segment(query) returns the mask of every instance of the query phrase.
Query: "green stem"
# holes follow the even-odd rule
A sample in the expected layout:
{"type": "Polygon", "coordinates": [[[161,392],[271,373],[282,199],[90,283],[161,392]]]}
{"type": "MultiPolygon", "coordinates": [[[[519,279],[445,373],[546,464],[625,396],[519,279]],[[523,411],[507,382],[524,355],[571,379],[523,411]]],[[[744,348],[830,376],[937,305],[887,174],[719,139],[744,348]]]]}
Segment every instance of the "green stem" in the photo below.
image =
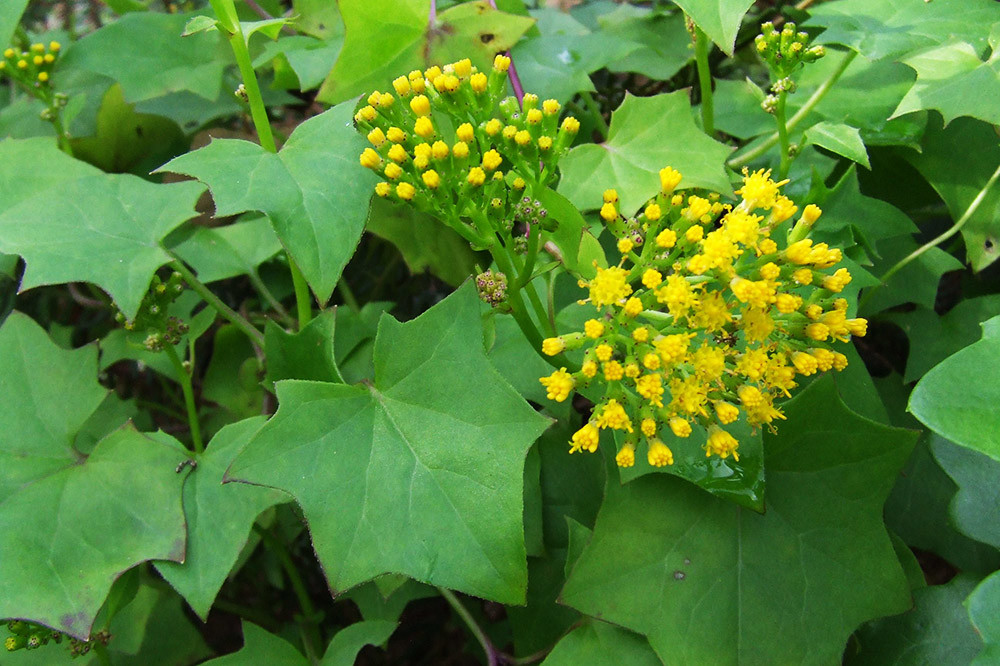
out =
{"type": "Polygon", "coordinates": [[[528,298],[535,312],[536,317],[547,335],[551,337],[555,337],[555,331],[554,326],[550,325],[549,319],[545,308],[541,302],[540,298],[537,293],[537,289],[529,283],[524,290],[528,293],[528,298]]]}
{"type": "Polygon", "coordinates": [[[178,374],[184,398],[190,431],[196,454],[201,454],[204,450],[204,445],[202,440],[197,410],[194,397],[191,374],[185,367],[172,344],[167,344],[165,351],[175,370],[178,374]]]}
{"type": "Polygon", "coordinates": [[[707,36],[701,29],[696,27],[696,40],[695,47],[696,61],[701,97],[701,112],[703,131],[710,136],[714,136],[714,103],[712,85],[712,79],[708,57],[711,47],[711,43],[707,36]]]}
{"type": "Polygon", "coordinates": [[[783,90],[779,93],[775,113],[780,149],[780,158],[779,175],[778,180],[783,180],[787,177],[791,162],[790,147],[786,117],[787,92],[783,90]]]}
{"type": "Polygon", "coordinates": [[[274,618],[269,615],[251,607],[224,599],[216,598],[213,604],[213,608],[226,612],[251,621],[270,631],[277,629],[274,618]]]}
{"type": "Polygon", "coordinates": [[[171,267],[182,275],[189,286],[197,293],[224,318],[239,328],[256,344],[260,347],[264,347],[264,335],[243,317],[227,305],[220,299],[190,271],[176,255],[167,251],[176,260],[171,263],[171,267]]]}
{"type": "Polygon", "coordinates": [[[496,650],[493,646],[489,638],[469,612],[451,590],[441,587],[436,587],[440,593],[468,627],[483,649],[486,657],[488,666],[496,666],[498,663],[496,650]]]}
{"type": "Polygon", "coordinates": [[[555,291],[555,274],[550,272],[547,276],[547,311],[549,324],[554,332],[556,328],[555,319],[555,307],[554,303],[555,291]]]}
{"type": "Polygon", "coordinates": [[[589,112],[593,116],[604,139],[608,137],[610,130],[608,123],[604,118],[600,108],[593,96],[588,92],[581,92],[580,96],[589,112]]]}
{"type": "MultiPolygon", "coordinates": [[[[815,107],[825,96],[832,87],[839,79],[857,55],[857,51],[849,51],[842,60],[835,71],[823,82],[800,109],[788,120],[786,127],[788,131],[792,131],[815,107]]],[[[751,162],[764,154],[778,143],[780,135],[776,132],[756,147],[727,161],[727,166],[736,169],[751,162]]]]}
{"type": "Polygon", "coordinates": [[[308,657],[312,663],[317,663],[322,650],[322,640],[316,620],[316,611],[308,594],[300,574],[295,564],[283,543],[270,532],[255,524],[254,529],[260,536],[265,545],[278,559],[285,571],[302,611],[302,622],[305,648],[308,657]]]}
{"type": "Polygon", "coordinates": [[[294,291],[296,299],[296,305],[299,328],[300,330],[306,326],[312,318],[311,299],[308,286],[301,271],[290,254],[287,257],[293,284],[294,291]]]}
{"type": "MultiPolygon", "coordinates": [[[[277,148],[264,103],[243,32],[239,22],[223,19],[227,23],[231,23],[229,41],[242,77],[252,118],[261,146],[269,152],[276,153],[277,148]]],[[[300,330],[311,320],[311,307],[310,296],[307,284],[292,256],[288,253],[288,262],[294,288],[300,330]]],[[[220,8],[227,10],[231,7],[216,7],[216,12],[223,18],[220,8]]],[[[232,3],[224,0],[218,5],[231,5],[232,3]]]]}
{"type": "Polygon", "coordinates": [[[267,287],[255,270],[248,274],[251,283],[261,297],[277,314],[280,319],[287,323],[291,320],[291,316],[284,307],[267,287]]]}
{"type": "Polygon", "coordinates": [[[1000,177],[1000,166],[998,166],[982,189],[978,193],[958,220],[947,230],[918,248],[891,267],[880,279],[880,284],[867,291],[859,304],[859,309],[863,308],[869,301],[878,288],[885,285],[897,273],[909,264],[931,249],[939,245],[959,232],[974,214],[985,199],[989,191],[1000,177]]]}
{"type": "Polygon", "coordinates": [[[341,278],[338,282],[337,287],[345,303],[352,312],[357,313],[361,312],[361,308],[358,301],[350,287],[342,275],[341,278]]]}

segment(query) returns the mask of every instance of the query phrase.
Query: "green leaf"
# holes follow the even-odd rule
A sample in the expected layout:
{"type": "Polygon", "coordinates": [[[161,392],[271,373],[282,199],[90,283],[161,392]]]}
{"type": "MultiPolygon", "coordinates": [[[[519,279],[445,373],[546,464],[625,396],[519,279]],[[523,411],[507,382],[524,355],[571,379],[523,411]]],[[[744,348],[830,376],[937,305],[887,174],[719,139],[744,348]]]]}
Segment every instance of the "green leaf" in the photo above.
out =
{"type": "Polygon", "coordinates": [[[254,34],[259,33],[267,37],[272,40],[276,40],[282,29],[285,25],[289,23],[289,20],[283,17],[254,21],[242,21],[240,25],[246,44],[249,45],[251,38],[254,34]]]}
{"type": "Polygon", "coordinates": [[[545,99],[552,98],[564,104],[570,100],[579,92],[595,92],[594,86],[588,75],[609,63],[616,54],[624,54],[632,50],[630,46],[619,42],[612,45],[612,50],[598,48],[606,42],[597,36],[589,33],[584,35],[559,34],[538,36],[520,41],[512,51],[512,58],[516,64],[518,75],[525,90],[535,92],[545,99]]]}
{"type": "Polygon", "coordinates": [[[824,148],[855,162],[870,170],[871,168],[866,148],[862,140],[858,129],[842,123],[820,122],[807,129],[804,134],[806,141],[824,148]]]}
{"type": "Polygon", "coordinates": [[[580,664],[627,664],[631,666],[660,666],[662,662],[643,637],[608,623],[593,619],[572,630],[559,641],[542,663],[542,666],[576,666],[580,664]]]}
{"type": "Polygon", "coordinates": [[[563,177],[557,190],[583,211],[600,207],[602,191],[612,187],[619,192],[623,214],[631,214],[659,190],[658,171],[668,165],[682,172],[684,187],[707,187],[724,193],[730,189],[724,166],[730,148],[706,136],[694,123],[688,95],[684,90],[645,98],[628,95],[613,115],[607,142],[602,144],[584,144],[573,149],[559,162],[563,177]]]}
{"type": "Polygon", "coordinates": [[[389,575],[377,578],[373,581],[357,586],[343,596],[357,605],[363,619],[367,621],[374,620],[397,623],[402,613],[411,600],[440,596],[438,591],[434,588],[412,580],[404,576],[389,575]],[[402,578],[402,584],[385,595],[378,586],[381,581],[393,578],[402,578]]]}
{"type": "Polygon", "coordinates": [[[393,79],[414,69],[423,69],[433,64],[440,65],[467,57],[480,69],[488,69],[495,53],[511,48],[534,23],[533,19],[498,11],[483,0],[458,4],[438,14],[434,27],[428,28],[430,0],[342,0],[339,4],[347,35],[341,54],[317,96],[317,100],[329,104],[339,103],[375,89],[385,90],[393,79]]]}
{"type": "Polygon", "coordinates": [[[963,603],[978,581],[977,577],[967,574],[960,574],[944,585],[929,586],[913,591],[915,609],[906,613],[873,621],[863,626],[856,634],[857,644],[844,663],[848,666],[883,666],[887,664],[968,664],[980,649],[982,642],[972,627],[963,603]]]}
{"type": "Polygon", "coordinates": [[[902,61],[917,71],[917,81],[901,101],[891,117],[893,118],[919,110],[933,109],[942,113],[946,125],[959,116],[969,116],[995,124],[1000,123],[1000,54],[996,50],[986,62],[981,60],[977,51],[971,44],[963,41],[953,41],[910,56],[902,61]]]}
{"type": "Polygon", "coordinates": [[[300,32],[320,39],[343,38],[344,32],[344,27],[337,4],[328,2],[328,0],[293,0],[292,4],[296,29],[300,32]]]}
{"type": "Polygon", "coordinates": [[[72,448],[77,434],[109,393],[97,381],[97,349],[92,345],[71,351],[58,348],[35,322],[24,314],[13,311],[0,328],[0,402],[4,407],[0,411],[0,459],[4,472],[0,477],[0,502],[6,500],[22,486],[78,462],[81,456],[72,448]]]}
{"type": "Polygon", "coordinates": [[[990,380],[1000,374],[1000,316],[983,323],[983,339],[954,354],[925,374],[915,387],[909,401],[908,410],[930,429],[955,443],[983,453],[1000,462],[1000,412],[995,408],[1000,400],[1000,384],[990,380]]]}
{"type": "Polygon", "coordinates": [[[284,87],[293,87],[302,91],[311,90],[318,87],[324,80],[330,71],[339,54],[343,44],[343,35],[325,41],[305,36],[284,36],[274,42],[265,43],[262,53],[254,60],[254,67],[258,68],[266,63],[273,62],[276,76],[284,87]],[[289,69],[294,76],[288,81],[285,75],[289,69]]]}
{"type": "Polygon", "coordinates": [[[340,383],[344,382],[336,362],[334,349],[336,310],[328,310],[321,313],[298,332],[287,332],[271,320],[266,324],[264,349],[267,360],[266,384],[270,389],[277,381],[289,379],[307,380],[340,383]]]}
{"type": "Polygon", "coordinates": [[[1000,660],[1000,573],[994,573],[979,584],[965,602],[970,617],[976,630],[985,644],[983,649],[972,663],[975,666],[988,666],[1000,660]]]}
{"type": "Polygon", "coordinates": [[[5,48],[10,43],[16,29],[20,22],[21,17],[25,10],[28,0],[9,0],[0,7],[0,44],[5,48]]]}
{"type": "Polygon", "coordinates": [[[260,382],[261,364],[256,355],[254,347],[244,332],[234,325],[226,324],[214,333],[212,355],[203,380],[201,396],[206,400],[218,404],[220,408],[210,424],[209,431],[229,423],[261,414],[265,392],[260,382]]]}
{"type": "Polygon", "coordinates": [[[218,19],[207,15],[196,15],[186,22],[181,37],[185,37],[202,32],[214,30],[221,25],[218,19]]]}
{"type": "Polygon", "coordinates": [[[299,125],[278,154],[270,153],[256,144],[241,140],[218,139],[201,149],[176,158],[159,169],[193,176],[208,185],[214,198],[217,218],[258,209],[268,215],[278,236],[299,267],[321,304],[327,302],[362,233],[376,176],[358,167],[357,158],[366,142],[352,127],[353,103],[344,103],[299,125]]]}
{"type": "Polygon", "coordinates": [[[342,629],[335,634],[328,647],[321,662],[321,666],[354,666],[357,656],[361,649],[367,645],[377,646],[385,643],[396,629],[397,623],[377,620],[357,622],[342,629]]]}
{"type": "Polygon", "coordinates": [[[579,610],[647,635],[660,657],[678,663],[833,663],[839,660],[845,641],[858,624],[870,618],[901,612],[909,607],[909,587],[882,522],[881,511],[896,474],[912,448],[916,433],[882,426],[852,414],[837,397],[832,380],[815,381],[787,405],[787,420],[765,444],[765,461],[768,472],[767,511],[762,516],[710,495],[672,476],[649,476],[622,486],[610,482],[592,540],[576,564],[561,598],[579,610]]]}
{"type": "Polygon", "coordinates": [[[242,624],[244,643],[243,647],[237,652],[230,654],[205,662],[206,666],[257,666],[264,664],[271,666],[309,666],[310,662],[294,647],[283,639],[243,619],[242,624]]]}
{"type": "Polygon", "coordinates": [[[506,603],[524,603],[526,571],[522,518],[523,466],[529,446],[547,426],[547,420],[536,413],[502,379],[483,353],[478,299],[471,283],[406,325],[383,316],[375,346],[375,385],[350,386],[291,380],[277,383],[279,411],[246,447],[228,473],[229,477],[283,489],[292,494],[303,509],[317,554],[333,591],[342,591],[384,573],[403,573],[415,579],[506,603]]]}
{"type": "Polygon", "coordinates": [[[181,130],[173,121],[160,116],[136,113],[133,105],[126,103],[120,85],[114,84],[104,96],[97,116],[95,136],[72,139],[73,155],[109,172],[133,172],[144,175],[180,150],[184,150],[184,136],[181,130]]]}
{"type": "Polygon", "coordinates": [[[914,2],[910,0],[843,0],[835,3],[825,3],[810,9],[809,25],[826,27],[820,38],[820,42],[842,44],[859,52],[870,60],[897,59],[916,50],[939,45],[950,37],[956,37],[970,43],[979,50],[985,48],[991,25],[1000,20],[1000,7],[992,0],[935,0],[931,2],[914,2]]]}
{"type": "MultiPolygon", "coordinates": [[[[951,523],[948,507],[956,494],[957,486],[940,467],[929,450],[926,438],[922,438],[900,474],[885,506],[886,523],[891,530],[896,533],[910,546],[935,553],[959,569],[979,573],[986,573],[1000,567],[1000,554],[994,549],[970,539],[956,530],[951,523]]],[[[900,407],[892,413],[903,413],[900,407]]]]}
{"type": "MultiPolygon", "coordinates": [[[[982,190],[1000,162],[1000,144],[993,126],[974,119],[958,118],[943,130],[936,121],[928,126],[921,153],[907,152],[903,155],[924,177],[945,202],[953,219],[958,221],[982,190]]],[[[976,211],[961,229],[968,259],[974,270],[979,271],[994,262],[1000,255],[1000,187],[994,186],[987,193],[976,211]]]]}
{"type": "Polygon", "coordinates": [[[733,55],[736,37],[745,15],[752,4],[754,0],[675,0],[676,4],[681,7],[684,11],[698,26],[727,55],[733,55]]]}
{"type": "Polygon", "coordinates": [[[612,59],[608,65],[608,70],[616,72],[635,72],[656,80],[669,80],[694,57],[683,16],[679,13],[667,14],[631,5],[616,5],[616,10],[599,16],[600,35],[610,48],[603,48],[603,52],[613,57],[613,45],[617,44],[619,49],[628,49],[627,55],[612,59]]]}
{"type": "Polygon", "coordinates": [[[186,90],[211,102],[220,96],[223,70],[232,57],[219,32],[201,33],[182,38],[189,15],[152,12],[137,12],[128,14],[85,36],[73,45],[60,60],[60,67],[66,69],[81,69],[106,76],[121,84],[127,102],[132,103],[186,90]]]}
{"type": "Polygon", "coordinates": [[[366,226],[367,230],[395,245],[401,253],[410,271],[415,274],[428,270],[450,285],[457,286],[469,278],[475,271],[476,263],[486,263],[471,250],[468,242],[451,229],[431,216],[415,210],[412,206],[396,204],[385,199],[376,198],[372,202],[366,226]]]}
{"type": "MultiPolygon", "coordinates": [[[[901,304],[912,303],[928,308],[933,308],[941,278],[946,272],[963,269],[963,265],[958,259],[938,247],[933,247],[908,264],[896,273],[881,287],[875,286],[875,290],[862,313],[866,315],[876,313],[901,304]]],[[[883,275],[892,266],[918,249],[918,243],[911,237],[901,236],[890,242],[884,242],[879,245],[881,259],[872,271],[875,275],[883,275]]]]}
{"type": "MultiPolygon", "coordinates": [[[[0,562],[0,574],[8,588],[0,604],[0,616],[24,618],[86,640],[99,609],[116,578],[130,567],[149,559],[183,560],[185,551],[185,524],[180,499],[184,474],[175,473],[176,466],[187,457],[179,442],[165,435],[148,436],[126,427],[101,440],[86,461],[49,466],[47,475],[20,487],[0,504],[0,531],[5,555],[0,562]]],[[[64,455],[62,451],[53,450],[54,456],[64,455]]]]}
{"type": "Polygon", "coordinates": [[[974,343],[981,337],[981,323],[1000,314],[1000,295],[991,295],[963,300],[946,314],[940,315],[930,308],[917,308],[908,312],[891,312],[884,315],[891,321],[900,326],[909,338],[910,342],[904,379],[907,383],[917,381],[929,370],[949,356],[974,343]]]}
{"type": "Polygon", "coordinates": [[[534,194],[551,217],[559,224],[553,232],[544,232],[544,238],[553,242],[561,252],[561,261],[568,271],[590,278],[597,274],[592,262],[596,259],[601,267],[606,267],[607,263],[603,250],[589,229],[586,221],[575,206],[565,197],[550,188],[546,188],[534,194]]]}
{"type": "MultiPolygon", "coordinates": [[[[137,591],[134,599],[113,617],[110,629],[113,639],[108,647],[114,666],[144,666],[151,663],[166,666],[185,666],[199,662],[212,654],[199,632],[188,619],[181,598],[168,589],[156,588],[144,583],[137,591]]],[[[100,666],[100,659],[93,659],[87,666],[100,666]]]]}
{"type": "Polygon", "coordinates": [[[171,250],[196,270],[200,281],[206,283],[223,280],[242,275],[256,275],[258,266],[273,257],[281,250],[281,245],[267,218],[263,216],[256,216],[221,227],[191,226],[180,231],[169,239],[172,243],[171,250]]]}
{"type": "Polygon", "coordinates": [[[969,449],[958,446],[942,438],[935,436],[931,438],[931,450],[938,463],[959,488],[950,502],[949,511],[952,524],[965,535],[980,542],[1000,548],[1000,507],[997,502],[998,482],[1000,478],[1000,464],[984,455],[969,449]]]}
{"type": "Polygon", "coordinates": [[[11,207],[47,190],[71,181],[88,176],[100,175],[101,171],[82,161],[74,159],[60,150],[51,138],[31,138],[27,139],[8,139],[0,142],[0,198],[4,203],[4,208],[11,207]]]}
{"type": "Polygon", "coordinates": [[[391,310],[394,304],[390,302],[369,302],[362,307],[360,312],[354,312],[347,308],[338,308],[337,312],[334,345],[336,363],[346,383],[351,384],[373,379],[374,375],[374,342],[381,316],[391,310]]]}
{"type": "Polygon", "coordinates": [[[290,499],[278,490],[242,484],[222,484],[225,471],[242,448],[265,423],[264,417],[255,417],[224,427],[214,436],[203,454],[196,457],[197,466],[190,474],[183,490],[184,513],[188,528],[187,552],[183,563],[155,562],[156,568],[166,581],[185,598],[197,615],[205,621],[219,591],[250,535],[254,521],[267,508],[290,499]]]}

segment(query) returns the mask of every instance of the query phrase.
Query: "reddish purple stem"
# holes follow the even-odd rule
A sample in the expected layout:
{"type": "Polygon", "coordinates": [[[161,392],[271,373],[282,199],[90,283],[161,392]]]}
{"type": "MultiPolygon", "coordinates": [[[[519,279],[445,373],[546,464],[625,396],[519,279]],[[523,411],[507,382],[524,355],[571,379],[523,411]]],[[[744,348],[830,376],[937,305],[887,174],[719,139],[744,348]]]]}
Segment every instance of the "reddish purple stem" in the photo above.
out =
{"type": "MultiPolygon", "coordinates": [[[[520,107],[522,104],[524,95],[524,91],[521,82],[511,55],[511,51],[509,50],[504,54],[512,60],[508,71],[508,75],[516,98],[520,107]]],[[[487,0],[493,9],[498,9],[495,0],[487,0]]]]}

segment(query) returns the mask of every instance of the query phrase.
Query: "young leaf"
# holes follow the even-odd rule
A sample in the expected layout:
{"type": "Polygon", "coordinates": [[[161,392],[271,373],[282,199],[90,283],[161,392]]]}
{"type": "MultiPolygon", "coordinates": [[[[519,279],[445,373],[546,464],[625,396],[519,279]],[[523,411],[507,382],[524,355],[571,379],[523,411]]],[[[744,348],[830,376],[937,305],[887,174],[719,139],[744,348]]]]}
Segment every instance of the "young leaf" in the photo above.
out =
{"type": "Polygon", "coordinates": [[[174,244],[170,249],[196,270],[200,281],[207,283],[223,280],[242,275],[256,275],[257,268],[280,252],[282,246],[266,216],[258,216],[221,227],[191,226],[180,231],[166,240],[174,244]]]}
{"type": "Polygon", "coordinates": [[[924,109],[935,109],[942,113],[946,125],[959,116],[969,116],[995,124],[1000,123],[1000,53],[996,49],[986,62],[981,60],[977,51],[971,44],[961,41],[951,41],[945,44],[910,56],[902,61],[917,71],[917,81],[900,102],[891,118],[924,109]]]}
{"type": "Polygon", "coordinates": [[[280,410],[235,459],[228,477],[283,489],[292,494],[303,509],[317,554],[332,589],[340,592],[383,573],[402,573],[424,582],[507,603],[524,603],[526,570],[522,517],[523,468],[528,447],[548,425],[497,373],[483,353],[479,301],[470,283],[415,320],[404,324],[383,316],[375,346],[375,385],[348,386],[316,382],[286,381],[276,384],[280,410]]]}
{"type": "Polygon", "coordinates": [[[495,53],[509,49],[533,24],[533,19],[498,11],[483,0],[458,4],[438,14],[434,25],[429,25],[431,0],[342,0],[339,4],[347,34],[341,54],[317,96],[318,101],[335,104],[376,89],[385,89],[391,80],[410,71],[469,57],[475,66],[488,71],[495,53]]]}
{"type": "Polygon", "coordinates": [[[940,437],[932,436],[930,445],[934,456],[938,463],[959,488],[950,502],[949,515],[953,526],[971,539],[1000,548],[1000,504],[998,500],[1000,473],[1000,463],[980,453],[954,444],[940,437]]]}
{"type": "Polygon", "coordinates": [[[613,115],[607,142],[603,144],[584,144],[573,149],[561,160],[560,167],[563,175],[557,191],[582,210],[599,208],[604,189],[613,188],[619,192],[623,214],[630,215],[659,190],[658,171],[668,165],[683,173],[683,187],[707,187],[724,193],[731,188],[723,165],[731,149],[707,136],[694,124],[688,94],[682,91],[645,98],[628,95],[613,115]]]}
{"type": "Polygon", "coordinates": [[[916,50],[939,45],[952,36],[970,42],[977,49],[985,49],[991,26],[1000,20],[1000,6],[992,0],[935,0],[931,2],[914,2],[910,0],[843,0],[835,3],[827,3],[811,8],[810,26],[825,27],[819,41],[846,45],[859,52],[869,60],[897,59],[916,50]]]}
{"type": "Polygon", "coordinates": [[[764,445],[768,480],[766,514],[760,515],[714,497],[675,477],[658,475],[638,479],[624,486],[610,482],[591,542],[578,561],[562,594],[563,601],[585,612],[645,634],[661,658],[683,663],[771,663],[777,661],[831,663],[839,659],[846,639],[859,623],[871,618],[904,611],[909,605],[909,587],[882,521],[882,506],[898,471],[911,451],[916,433],[879,425],[850,413],[837,396],[833,382],[825,378],[811,385],[788,404],[787,419],[764,445]]]}
{"type": "Polygon", "coordinates": [[[753,3],[753,0],[676,0],[677,5],[681,7],[684,11],[713,42],[727,55],[733,55],[736,37],[745,15],[753,3]]]}
{"type": "Polygon", "coordinates": [[[358,622],[347,626],[336,633],[329,644],[321,662],[321,666],[353,666],[361,649],[367,645],[380,645],[386,642],[398,626],[396,622],[380,621],[375,620],[358,622]]]}
{"type": "Polygon", "coordinates": [[[870,170],[871,166],[867,152],[858,129],[842,123],[833,123],[824,121],[809,127],[804,134],[805,140],[855,162],[870,170]]]}
{"type": "Polygon", "coordinates": [[[344,381],[336,362],[334,350],[336,310],[327,310],[317,316],[298,332],[287,332],[270,320],[266,324],[264,349],[267,359],[267,369],[266,386],[272,390],[275,382],[287,379],[309,380],[340,383],[344,381]]]}
{"type": "Polygon", "coordinates": [[[215,435],[203,454],[196,458],[197,466],[189,476],[183,490],[183,506],[188,528],[187,552],[183,563],[155,562],[155,567],[167,582],[184,597],[198,616],[205,621],[223,583],[230,572],[247,540],[256,517],[267,508],[291,498],[277,490],[241,484],[222,484],[224,473],[239,452],[265,422],[264,417],[255,417],[226,426],[215,435]]]}
{"type": "Polygon", "coordinates": [[[1000,462],[1000,414],[995,407],[1000,401],[1000,383],[988,380],[1000,374],[1000,316],[983,323],[983,339],[954,354],[932,369],[918,382],[911,395],[908,410],[930,429],[955,443],[983,453],[1000,462]]]}
{"type": "Polygon", "coordinates": [[[0,213],[0,250],[21,255],[27,264],[21,290],[43,285],[79,281],[91,282],[101,287],[113,298],[126,317],[134,317],[155,271],[172,259],[158,244],[168,233],[195,214],[194,206],[204,188],[198,183],[187,182],[159,186],[131,175],[101,174],[62,183],[0,213]]]}
{"type": "Polygon", "coordinates": [[[249,141],[220,139],[199,150],[178,157],[159,169],[193,176],[208,185],[214,198],[218,217],[258,210],[268,215],[278,236],[298,265],[320,303],[326,304],[362,233],[376,176],[358,166],[356,158],[367,143],[352,127],[353,103],[344,103],[299,125],[278,154],[274,154],[249,141]]]}

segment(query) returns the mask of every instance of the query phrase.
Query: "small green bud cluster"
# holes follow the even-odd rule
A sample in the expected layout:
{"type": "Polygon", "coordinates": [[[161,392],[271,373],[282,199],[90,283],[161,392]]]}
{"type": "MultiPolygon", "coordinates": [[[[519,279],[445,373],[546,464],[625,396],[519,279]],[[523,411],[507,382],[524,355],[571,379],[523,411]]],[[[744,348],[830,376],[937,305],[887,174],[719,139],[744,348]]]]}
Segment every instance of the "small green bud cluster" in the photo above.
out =
{"type": "Polygon", "coordinates": [[[99,644],[107,646],[111,638],[111,634],[106,630],[102,630],[91,635],[88,641],[84,641],[74,638],[69,638],[69,652],[71,657],[74,658],[85,655],[89,652],[94,645],[99,644]]]}
{"type": "Polygon", "coordinates": [[[3,58],[0,62],[0,75],[5,75],[30,90],[35,89],[48,88],[50,84],[51,72],[61,49],[59,42],[53,41],[47,46],[41,43],[32,44],[26,51],[8,47],[3,54],[3,58]]]}
{"type": "Polygon", "coordinates": [[[779,32],[771,22],[766,22],[761,25],[761,33],[754,40],[758,52],[770,71],[772,80],[771,92],[761,104],[762,108],[769,113],[774,113],[777,107],[777,96],[783,93],[795,93],[796,83],[790,76],[804,64],[815,62],[826,54],[823,45],[809,45],[810,39],[808,33],[796,30],[796,24],[787,21],[779,32]]]}
{"type": "Polygon", "coordinates": [[[167,345],[177,345],[188,330],[188,325],[175,316],[167,315],[169,307],[184,290],[183,280],[181,274],[174,271],[164,283],[158,276],[154,276],[150,289],[141,304],[137,316],[132,320],[128,320],[121,311],[116,311],[115,320],[132,334],[132,338],[136,344],[152,352],[163,351],[167,345]]]}
{"type": "Polygon", "coordinates": [[[478,293],[482,300],[494,307],[498,307],[502,305],[506,299],[507,295],[507,278],[505,274],[491,269],[477,275],[475,280],[478,293]]]}
{"type": "Polygon", "coordinates": [[[63,637],[61,633],[40,625],[20,620],[12,620],[7,623],[7,627],[11,634],[5,641],[5,648],[11,652],[23,649],[32,650],[47,644],[51,641],[59,644],[63,637]]]}

